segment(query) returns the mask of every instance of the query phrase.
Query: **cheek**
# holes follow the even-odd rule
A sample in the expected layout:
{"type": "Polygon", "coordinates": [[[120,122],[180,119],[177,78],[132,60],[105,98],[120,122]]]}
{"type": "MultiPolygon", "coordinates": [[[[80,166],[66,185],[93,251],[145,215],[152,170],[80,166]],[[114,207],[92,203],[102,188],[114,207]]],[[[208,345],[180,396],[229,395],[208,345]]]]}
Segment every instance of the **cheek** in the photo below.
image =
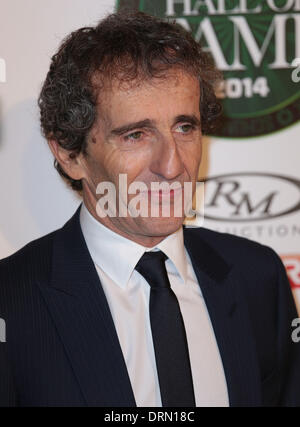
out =
{"type": "Polygon", "coordinates": [[[122,158],[119,163],[119,170],[123,170],[121,172],[127,174],[128,184],[129,184],[135,181],[144,181],[145,176],[148,176],[149,166],[151,163],[151,154],[146,150],[137,150],[134,152],[124,152],[121,154],[122,158]]]}
{"type": "Polygon", "coordinates": [[[113,182],[118,182],[119,174],[127,174],[128,182],[134,181],[137,176],[141,175],[143,171],[147,170],[149,159],[149,154],[148,150],[120,150],[119,148],[111,146],[105,146],[99,153],[98,151],[93,153],[92,168],[93,174],[97,176],[99,181],[104,179],[113,182]]]}
{"type": "Polygon", "coordinates": [[[191,179],[195,179],[197,177],[202,155],[202,145],[200,141],[194,143],[189,145],[189,146],[182,150],[181,154],[183,162],[185,166],[185,168],[190,176],[191,179]]]}

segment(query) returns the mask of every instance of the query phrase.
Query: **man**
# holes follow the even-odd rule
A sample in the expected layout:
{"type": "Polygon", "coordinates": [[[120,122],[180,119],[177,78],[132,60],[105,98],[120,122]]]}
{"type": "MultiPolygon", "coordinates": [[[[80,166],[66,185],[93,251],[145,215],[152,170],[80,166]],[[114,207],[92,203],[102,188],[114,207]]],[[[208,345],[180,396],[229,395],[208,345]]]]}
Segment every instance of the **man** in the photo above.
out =
{"type": "Polygon", "coordinates": [[[191,183],[194,193],[201,159],[201,135],[210,129],[220,110],[212,89],[219,76],[208,57],[190,35],[177,26],[140,13],[110,15],[94,28],[84,28],[70,34],[54,57],[39,99],[42,128],[54,156],[57,170],[83,198],[83,204],[63,228],[30,243],[15,254],[0,262],[0,317],[6,320],[6,342],[0,346],[0,405],[16,406],[296,406],[300,404],[300,347],[291,340],[291,322],[297,315],[282,263],[272,250],[250,241],[200,228],[184,230],[186,183],[191,183]],[[114,189],[115,203],[100,190],[103,183],[114,189]],[[136,194],[129,187],[140,183],[139,202],[134,205],[136,194]],[[169,184],[162,190],[153,189],[152,184],[169,184]],[[167,204],[170,209],[168,216],[162,213],[167,204]],[[126,176],[125,193],[124,186],[119,179],[126,176]],[[143,215],[135,214],[143,207],[143,215]]]}

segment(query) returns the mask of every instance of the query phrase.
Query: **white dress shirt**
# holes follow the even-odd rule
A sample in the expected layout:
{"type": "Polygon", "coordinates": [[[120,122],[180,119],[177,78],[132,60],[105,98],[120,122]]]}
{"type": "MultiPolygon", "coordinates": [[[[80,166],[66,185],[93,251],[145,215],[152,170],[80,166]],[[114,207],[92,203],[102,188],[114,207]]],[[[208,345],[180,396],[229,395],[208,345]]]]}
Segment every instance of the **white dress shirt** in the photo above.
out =
{"type": "Polygon", "coordinates": [[[171,286],[178,300],[185,325],[190,358],[196,406],[229,406],[227,387],[222,363],[210,319],[203,296],[192,266],[190,258],[184,246],[182,228],[167,237],[154,248],[146,248],[114,232],[103,225],[94,218],[83,203],[80,214],[80,221],[83,234],[92,259],[96,267],[113,319],[131,383],[137,406],[162,406],[152,338],[149,314],[149,306],[150,286],[141,274],[135,270],[135,266],[145,251],[159,249],[167,255],[166,267],[171,286]]]}

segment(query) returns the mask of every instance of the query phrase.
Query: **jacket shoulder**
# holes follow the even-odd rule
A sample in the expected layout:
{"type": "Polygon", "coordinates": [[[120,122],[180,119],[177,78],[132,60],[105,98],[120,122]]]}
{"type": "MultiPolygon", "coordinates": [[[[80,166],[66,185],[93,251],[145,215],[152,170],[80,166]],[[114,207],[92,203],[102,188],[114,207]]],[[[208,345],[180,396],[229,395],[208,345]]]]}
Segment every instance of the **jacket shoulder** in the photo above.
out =
{"type": "Polygon", "coordinates": [[[204,228],[194,229],[194,232],[198,234],[199,239],[203,241],[207,244],[228,264],[232,266],[236,266],[245,271],[254,270],[262,272],[266,271],[275,273],[276,275],[277,265],[282,263],[276,252],[270,247],[243,237],[211,230],[203,227],[204,228]]]}
{"type": "Polygon", "coordinates": [[[15,290],[26,287],[30,284],[37,281],[44,280],[49,277],[51,267],[53,238],[57,234],[59,229],[29,243],[13,254],[1,260],[0,261],[0,292],[2,296],[15,290]]]}

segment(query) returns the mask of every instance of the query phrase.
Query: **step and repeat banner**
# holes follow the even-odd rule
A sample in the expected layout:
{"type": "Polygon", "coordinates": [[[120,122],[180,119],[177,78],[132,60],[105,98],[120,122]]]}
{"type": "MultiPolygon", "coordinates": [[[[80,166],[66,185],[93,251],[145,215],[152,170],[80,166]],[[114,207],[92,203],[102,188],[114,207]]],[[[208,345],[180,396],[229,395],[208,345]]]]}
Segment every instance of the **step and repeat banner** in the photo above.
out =
{"type": "Polygon", "coordinates": [[[53,161],[46,143],[40,135],[37,102],[37,97],[49,66],[50,59],[63,37],[77,28],[94,24],[108,13],[125,8],[135,8],[163,18],[174,20],[192,33],[212,55],[219,69],[223,72],[224,80],[218,88],[218,95],[223,101],[224,119],[216,134],[204,140],[204,152],[199,179],[205,179],[205,214],[204,227],[245,237],[273,247],[281,257],[286,267],[297,304],[300,312],[300,71],[300,0],[231,0],[118,0],[0,0],[0,175],[1,179],[0,242],[0,258],[10,255],[29,241],[60,227],[73,213],[80,201],[60,179],[52,165],[53,161]]]}

